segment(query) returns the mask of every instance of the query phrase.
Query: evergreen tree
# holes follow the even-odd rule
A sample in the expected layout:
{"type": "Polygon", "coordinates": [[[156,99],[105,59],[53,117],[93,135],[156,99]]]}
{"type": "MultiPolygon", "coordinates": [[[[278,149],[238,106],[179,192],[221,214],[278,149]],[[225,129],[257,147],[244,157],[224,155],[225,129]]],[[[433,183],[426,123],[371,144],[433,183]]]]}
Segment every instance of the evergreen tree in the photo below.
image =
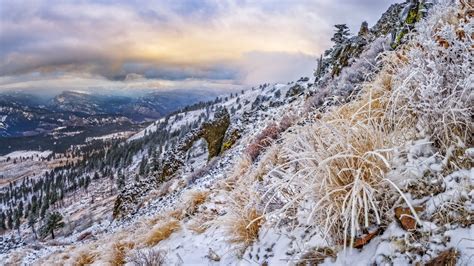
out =
{"type": "Polygon", "coordinates": [[[121,173],[119,173],[117,179],[117,187],[119,191],[124,187],[125,187],[125,176],[121,173]]]}
{"type": "Polygon", "coordinates": [[[7,227],[10,229],[14,228],[13,227],[13,221],[12,212],[11,210],[7,212],[7,227]]]}
{"type": "Polygon", "coordinates": [[[281,92],[282,91],[278,90],[274,93],[274,97],[276,98],[280,98],[281,96],[281,92]]]}
{"type": "Polygon", "coordinates": [[[156,150],[154,150],[152,155],[151,170],[152,171],[154,172],[159,170],[159,163],[158,154],[156,150]]]}
{"type": "Polygon", "coordinates": [[[7,229],[6,224],[6,220],[5,222],[6,218],[5,215],[2,211],[0,214],[0,231],[3,231],[7,229]]]}
{"type": "Polygon", "coordinates": [[[37,216],[32,212],[31,211],[28,217],[28,224],[32,231],[36,240],[37,236],[35,225],[37,221],[37,216]]]}
{"type": "Polygon", "coordinates": [[[336,44],[341,44],[347,41],[349,34],[350,36],[349,29],[346,24],[337,24],[336,26],[335,24],[336,32],[332,38],[330,39],[336,44]]]}
{"type": "Polygon", "coordinates": [[[90,185],[91,181],[91,179],[89,175],[87,175],[85,179],[84,187],[87,193],[88,187],[90,185]]]}
{"type": "Polygon", "coordinates": [[[40,215],[41,218],[44,218],[47,210],[48,210],[49,206],[49,201],[46,197],[43,202],[43,205],[41,206],[40,215]]]}
{"type": "Polygon", "coordinates": [[[148,161],[146,157],[144,157],[141,161],[139,168],[139,173],[140,175],[144,175],[146,170],[147,162],[148,161]]]}
{"type": "Polygon", "coordinates": [[[20,228],[21,220],[20,222],[21,213],[19,211],[15,211],[14,220],[14,228],[17,229],[18,233],[19,236],[20,234],[20,228]]]}
{"type": "Polygon", "coordinates": [[[58,212],[54,212],[49,214],[45,223],[41,229],[41,237],[45,237],[50,234],[53,240],[55,237],[54,231],[60,228],[64,227],[65,224],[64,224],[62,215],[58,212]]]}

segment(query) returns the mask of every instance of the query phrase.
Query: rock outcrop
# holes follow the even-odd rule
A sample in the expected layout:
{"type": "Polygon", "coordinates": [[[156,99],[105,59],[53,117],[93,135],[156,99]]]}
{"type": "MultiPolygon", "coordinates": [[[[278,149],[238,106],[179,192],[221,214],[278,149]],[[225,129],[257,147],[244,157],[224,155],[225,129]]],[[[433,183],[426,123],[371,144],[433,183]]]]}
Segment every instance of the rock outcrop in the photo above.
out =
{"type": "Polygon", "coordinates": [[[201,138],[205,139],[208,145],[209,156],[208,161],[214,157],[218,156],[225,147],[223,148],[227,130],[230,125],[230,116],[227,110],[224,108],[217,111],[212,121],[203,123],[199,129],[193,130],[188,133],[176,144],[174,148],[165,153],[158,169],[144,180],[126,185],[119,194],[116,199],[113,212],[114,218],[119,218],[138,210],[137,206],[141,198],[147,194],[151,190],[158,188],[159,185],[175,176],[178,171],[184,165],[187,151],[191,148],[193,144],[201,138]]]}
{"type": "Polygon", "coordinates": [[[369,29],[367,22],[362,22],[358,35],[344,39],[333,37],[333,41],[337,41],[335,45],[324,53],[318,61],[318,66],[315,72],[315,83],[320,85],[327,81],[328,78],[333,78],[339,75],[342,69],[350,65],[354,58],[358,58],[365,48],[376,39],[382,36],[391,35],[391,43],[390,45],[393,49],[402,44],[407,33],[413,29],[414,24],[423,18],[426,15],[427,9],[431,6],[423,0],[409,0],[401,4],[392,4],[389,8],[372,28],[369,29]]]}

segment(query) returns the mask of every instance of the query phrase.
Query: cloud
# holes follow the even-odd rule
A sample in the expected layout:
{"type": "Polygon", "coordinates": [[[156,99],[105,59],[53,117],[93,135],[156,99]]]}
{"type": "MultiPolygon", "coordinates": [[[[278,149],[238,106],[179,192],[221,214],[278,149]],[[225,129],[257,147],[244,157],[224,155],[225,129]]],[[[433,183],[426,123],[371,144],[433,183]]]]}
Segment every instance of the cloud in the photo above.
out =
{"type": "MultiPolygon", "coordinates": [[[[330,38],[333,30],[332,25],[338,23],[347,23],[354,32],[364,19],[373,24],[390,2],[385,0],[338,1],[330,0],[187,0],[180,1],[170,0],[152,1],[138,0],[122,1],[101,0],[97,1],[85,0],[62,1],[58,0],[22,0],[14,1],[0,0],[0,75],[4,81],[0,88],[17,86],[18,82],[24,85],[42,80],[51,82],[50,77],[57,77],[82,79],[91,76],[112,82],[124,82],[131,77],[175,82],[190,80],[215,81],[230,81],[234,84],[252,84],[256,82],[272,82],[295,78],[300,73],[310,73],[315,63],[311,60],[330,46],[330,38]],[[6,79],[14,83],[5,83],[6,79]],[[33,80],[31,73],[36,73],[33,80]]],[[[42,82],[42,86],[48,86],[47,82],[42,82]]],[[[87,78],[87,84],[92,81],[87,78]]]]}
{"type": "Polygon", "coordinates": [[[239,69],[241,69],[240,78],[244,84],[261,84],[271,80],[274,82],[282,82],[293,81],[305,76],[309,77],[312,76],[312,71],[315,65],[315,57],[302,53],[296,54],[281,52],[263,52],[253,51],[245,54],[239,64],[239,69]]]}

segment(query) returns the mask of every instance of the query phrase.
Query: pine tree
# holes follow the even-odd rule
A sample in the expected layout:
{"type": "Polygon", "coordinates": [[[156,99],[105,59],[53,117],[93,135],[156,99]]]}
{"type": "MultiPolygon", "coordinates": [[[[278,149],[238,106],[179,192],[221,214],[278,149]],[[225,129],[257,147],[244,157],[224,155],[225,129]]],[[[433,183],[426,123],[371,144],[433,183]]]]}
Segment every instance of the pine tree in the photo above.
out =
{"type": "Polygon", "coordinates": [[[158,154],[156,150],[154,150],[152,155],[151,170],[152,171],[154,172],[159,170],[159,165],[158,154]]]}
{"type": "Polygon", "coordinates": [[[5,215],[2,211],[0,214],[0,231],[3,231],[7,229],[5,221],[6,219],[5,215]]]}
{"type": "Polygon", "coordinates": [[[64,227],[63,217],[62,216],[59,212],[55,211],[55,212],[49,214],[45,223],[41,229],[41,233],[42,237],[45,237],[50,234],[53,240],[55,237],[54,231],[63,227],[64,227]]]}
{"type": "Polygon", "coordinates": [[[10,210],[7,214],[7,227],[10,229],[14,228],[13,227],[13,222],[12,213],[10,210]]]}
{"type": "Polygon", "coordinates": [[[140,175],[144,175],[145,173],[146,168],[148,160],[145,156],[141,161],[139,168],[139,173],[140,175]]]}
{"type": "Polygon", "coordinates": [[[41,218],[44,218],[47,210],[48,210],[49,206],[49,201],[46,196],[43,202],[43,205],[41,206],[40,215],[41,218]]]}
{"type": "Polygon", "coordinates": [[[125,176],[121,173],[119,173],[117,179],[117,187],[119,191],[124,187],[125,187],[125,176]]]}
{"type": "Polygon", "coordinates": [[[350,35],[349,30],[349,29],[346,24],[336,24],[335,27],[336,28],[336,32],[332,38],[330,39],[336,44],[340,44],[344,43],[349,38],[346,38],[350,35]]]}
{"type": "Polygon", "coordinates": [[[36,240],[37,236],[35,225],[37,221],[37,216],[32,212],[31,211],[28,217],[28,224],[30,228],[31,228],[35,238],[36,240]]]}
{"type": "Polygon", "coordinates": [[[88,189],[88,188],[91,182],[91,179],[89,175],[88,174],[85,178],[85,179],[84,187],[87,193],[88,189]]]}
{"type": "Polygon", "coordinates": [[[20,228],[21,220],[20,222],[21,213],[17,210],[16,212],[15,210],[14,221],[14,228],[17,229],[19,237],[20,235],[20,228]]]}

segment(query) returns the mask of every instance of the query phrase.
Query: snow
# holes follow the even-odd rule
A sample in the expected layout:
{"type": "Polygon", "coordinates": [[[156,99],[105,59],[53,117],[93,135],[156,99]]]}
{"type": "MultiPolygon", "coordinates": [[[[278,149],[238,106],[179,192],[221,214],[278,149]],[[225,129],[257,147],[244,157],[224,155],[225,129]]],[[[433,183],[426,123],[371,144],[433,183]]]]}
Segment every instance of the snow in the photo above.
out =
{"type": "Polygon", "coordinates": [[[40,158],[45,158],[49,156],[49,155],[53,152],[48,150],[46,151],[27,151],[21,150],[23,151],[15,151],[3,156],[0,156],[0,161],[6,160],[7,158],[14,159],[20,158],[33,157],[33,159],[40,158]]]}
{"type": "Polygon", "coordinates": [[[97,137],[90,137],[86,138],[86,142],[90,142],[96,140],[101,140],[103,141],[111,139],[118,139],[125,138],[128,136],[132,135],[134,133],[131,131],[124,131],[122,132],[114,133],[101,136],[97,137]]]}
{"type": "MultiPolygon", "coordinates": [[[[447,148],[447,154],[443,154],[423,126],[417,123],[416,134],[404,136],[395,147],[389,149],[393,154],[385,177],[395,183],[407,200],[395,201],[396,205],[410,204],[424,208],[417,212],[421,221],[414,233],[404,230],[390,212],[386,215],[380,234],[360,249],[355,249],[338,244],[331,244],[322,237],[322,227],[310,219],[315,205],[311,197],[300,201],[295,215],[288,213],[264,213],[264,220],[257,239],[247,247],[230,242],[229,220],[232,216],[232,191],[228,191],[225,185],[247,146],[269,123],[277,121],[290,112],[300,115],[305,105],[305,99],[309,92],[307,82],[273,84],[260,89],[250,90],[238,95],[242,108],[231,115],[232,124],[239,127],[242,138],[231,148],[208,164],[208,154],[204,140],[196,141],[187,152],[184,165],[177,174],[141,199],[140,209],[120,220],[112,221],[111,216],[115,194],[113,181],[107,180],[94,181],[87,192],[81,191],[67,198],[65,206],[59,208],[71,222],[82,225],[87,215],[91,216],[91,226],[76,226],[70,234],[60,237],[57,243],[49,242],[30,244],[1,255],[0,260],[11,259],[13,251],[21,255],[23,264],[46,264],[66,259],[65,264],[72,263],[80,252],[98,252],[97,265],[107,264],[114,243],[130,241],[136,244],[135,250],[161,250],[166,252],[166,265],[260,265],[266,262],[270,265],[293,265],[306,253],[317,247],[329,247],[334,249],[335,256],[324,260],[323,265],[403,265],[424,263],[451,247],[460,252],[459,265],[472,265],[474,258],[474,224],[463,225],[455,221],[440,222],[433,218],[444,204],[461,202],[463,210],[471,214],[474,209],[474,167],[447,169],[454,148],[447,148]],[[197,191],[209,191],[208,200],[198,207],[195,214],[188,214],[179,220],[180,229],[153,247],[145,247],[140,239],[146,237],[152,227],[171,218],[170,211],[179,210],[186,203],[189,193],[197,191]],[[292,98],[284,97],[290,88],[296,84],[305,88],[305,95],[292,98]],[[442,191],[421,191],[430,193],[418,195],[416,190],[410,187],[414,184],[420,186],[439,185],[442,191]],[[191,229],[193,223],[210,226],[204,232],[198,233],[191,229]],[[270,98],[252,110],[252,103],[260,96],[270,98]],[[92,239],[77,241],[78,237],[86,232],[94,234],[92,239]],[[204,170],[194,181],[188,178],[200,170],[204,170]],[[273,94],[279,89],[282,96],[276,99],[273,94]],[[280,223],[283,217],[291,221],[280,223]],[[280,101],[282,105],[270,103],[280,101]]],[[[294,127],[290,127],[282,139],[277,140],[245,171],[238,176],[236,187],[256,195],[255,203],[246,198],[255,209],[264,204],[266,191],[270,191],[273,182],[282,182],[282,176],[269,176],[265,173],[282,163],[277,151],[275,162],[268,159],[280,147],[288,147],[295,143],[285,137],[291,133],[301,137],[294,127]],[[246,178],[253,178],[248,184],[246,178]]],[[[172,131],[197,121],[206,108],[164,117],[126,140],[131,141],[143,138],[146,132],[155,132],[161,125],[172,131]]],[[[144,149],[135,154],[132,165],[123,170],[132,177],[148,149],[144,149]]],[[[302,117],[298,124],[309,129],[315,124],[314,112],[302,117]]],[[[88,139],[106,140],[113,138],[127,138],[132,132],[121,132],[88,139]]],[[[230,98],[216,105],[230,109],[237,106],[237,97],[230,98]]],[[[39,153],[31,151],[20,151],[7,156],[26,157],[39,153]]],[[[464,155],[471,163],[474,156],[474,148],[468,146],[464,151],[464,155]]],[[[347,77],[342,77],[331,84],[338,87],[347,81],[347,77]]],[[[5,238],[12,237],[15,233],[9,232],[5,238]]],[[[299,188],[286,185],[287,190],[299,188]]],[[[311,189],[310,183],[302,189],[311,189]]],[[[29,170],[35,166],[25,165],[29,170]]],[[[394,206],[387,206],[392,212],[394,206]]],[[[452,209],[448,214],[456,214],[452,209]]]]}

